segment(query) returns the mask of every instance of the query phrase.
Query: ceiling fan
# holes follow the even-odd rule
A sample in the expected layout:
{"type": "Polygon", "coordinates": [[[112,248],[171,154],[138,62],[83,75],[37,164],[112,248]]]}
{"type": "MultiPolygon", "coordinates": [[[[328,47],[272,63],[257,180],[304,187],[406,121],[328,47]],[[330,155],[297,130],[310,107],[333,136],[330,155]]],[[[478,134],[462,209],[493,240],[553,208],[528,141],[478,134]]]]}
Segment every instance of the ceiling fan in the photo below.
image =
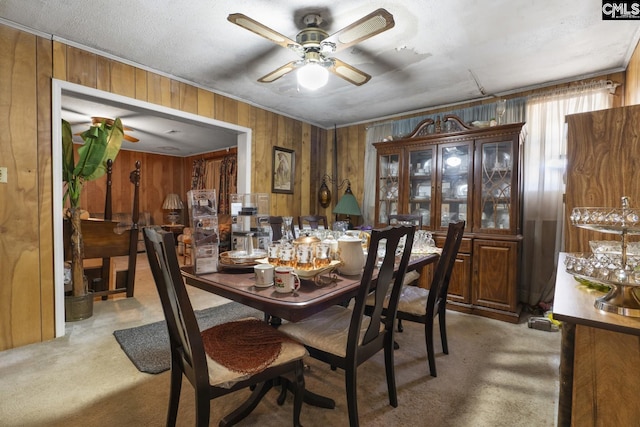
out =
{"type": "MultiPolygon", "coordinates": [[[[104,122],[106,122],[107,126],[113,126],[114,122],[114,119],[94,116],[95,117],[91,117],[92,121],[90,126],[100,126],[104,122]]],[[[140,140],[125,133],[122,138],[128,141],[134,143],[140,140]]],[[[124,126],[123,127],[123,131],[133,131],[134,129],[124,126]]],[[[84,132],[80,132],[73,135],[80,135],[84,132]]]]}
{"type": "Polygon", "coordinates": [[[327,70],[353,84],[359,86],[370,80],[371,76],[364,72],[334,57],[326,56],[345,49],[391,28],[395,25],[392,15],[384,9],[380,8],[338,31],[330,35],[319,26],[323,21],[321,15],[312,13],[304,16],[303,21],[306,27],[297,34],[295,41],[240,13],[230,14],[227,19],[231,22],[271,41],[296,53],[301,59],[286,64],[258,79],[261,83],[270,83],[291,72],[298,69],[298,80],[300,84],[313,90],[325,85],[328,78],[327,70]],[[305,74],[310,74],[308,87],[303,81],[305,74]]]}

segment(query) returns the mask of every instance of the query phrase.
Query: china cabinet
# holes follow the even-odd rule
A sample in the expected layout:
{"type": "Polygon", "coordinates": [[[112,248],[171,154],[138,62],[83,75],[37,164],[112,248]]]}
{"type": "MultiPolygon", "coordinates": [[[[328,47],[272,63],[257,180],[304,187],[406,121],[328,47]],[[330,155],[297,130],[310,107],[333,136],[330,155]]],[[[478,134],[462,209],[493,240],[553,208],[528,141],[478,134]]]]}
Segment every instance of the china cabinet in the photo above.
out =
{"type": "Polygon", "coordinates": [[[488,127],[466,126],[458,116],[448,115],[441,120],[424,119],[408,137],[374,144],[377,152],[376,199],[376,225],[386,224],[389,215],[398,214],[422,215],[423,228],[432,230],[438,246],[442,246],[448,225],[451,221],[466,220],[465,234],[450,283],[449,294],[449,307],[502,320],[518,322],[517,290],[522,239],[522,192],[521,165],[522,123],[488,127]]]}

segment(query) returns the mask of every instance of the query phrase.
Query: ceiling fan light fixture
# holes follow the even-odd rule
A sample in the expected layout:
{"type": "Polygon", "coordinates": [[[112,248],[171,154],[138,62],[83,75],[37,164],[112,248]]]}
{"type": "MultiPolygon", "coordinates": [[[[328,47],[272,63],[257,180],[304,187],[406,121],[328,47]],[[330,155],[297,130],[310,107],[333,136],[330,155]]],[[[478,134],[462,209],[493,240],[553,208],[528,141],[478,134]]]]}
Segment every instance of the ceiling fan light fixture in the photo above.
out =
{"type": "Polygon", "coordinates": [[[323,66],[316,62],[311,62],[304,65],[297,70],[297,75],[298,83],[303,87],[309,90],[316,90],[326,85],[328,81],[329,74],[327,69],[323,66]]]}

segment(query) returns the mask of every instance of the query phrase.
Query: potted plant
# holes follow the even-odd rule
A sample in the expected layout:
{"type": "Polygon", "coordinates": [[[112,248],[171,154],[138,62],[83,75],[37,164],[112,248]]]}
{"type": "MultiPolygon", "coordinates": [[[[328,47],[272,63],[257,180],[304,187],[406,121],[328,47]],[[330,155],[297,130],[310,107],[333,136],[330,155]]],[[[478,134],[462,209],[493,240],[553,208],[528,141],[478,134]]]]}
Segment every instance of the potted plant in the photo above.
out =
{"type": "Polygon", "coordinates": [[[124,135],[123,127],[120,119],[112,120],[103,120],[100,125],[92,125],[88,130],[81,134],[84,143],[78,150],[78,159],[76,163],[73,146],[71,126],[67,121],[62,120],[63,173],[64,191],[64,203],[69,200],[69,208],[66,215],[71,225],[71,235],[70,242],[71,260],[72,294],[65,306],[68,313],[70,305],[78,305],[91,308],[86,310],[81,309],[77,311],[87,314],[76,319],[71,316],[67,316],[67,320],[78,320],[91,316],[93,303],[92,295],[88,291],[88,287],[84,276],[83,259],[83,245],[81,223],[80,197],[84,183],[99,178],[105,174],[108,160],[115,160],[121,146],[124,135]]]}

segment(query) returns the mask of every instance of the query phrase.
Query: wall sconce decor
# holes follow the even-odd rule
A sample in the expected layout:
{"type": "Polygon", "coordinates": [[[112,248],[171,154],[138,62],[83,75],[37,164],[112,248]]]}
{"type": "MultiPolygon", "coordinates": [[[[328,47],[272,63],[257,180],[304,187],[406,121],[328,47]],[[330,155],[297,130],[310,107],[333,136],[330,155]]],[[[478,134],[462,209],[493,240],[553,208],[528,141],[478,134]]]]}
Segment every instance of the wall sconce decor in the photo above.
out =
{"type": "Polygon", "coordinates": [[[180,213],[178,211],[183,209],[183,204],[178,194],[171,193],[166,196],[162,206],[162,209],[170,211],[167,216],[167,218],[171,225],[176,225],[176,224],[180,217],[180,213]]]}
{"type": "Polygon", "coordinates": [[[331,194],[330,190],[327,185],[326,180],[328,177],[330,181],[332,181],[330,177],[325,174],[322,179],[322,183],[319,189],[318,194],[318,199],[321,207],[326,208],[330,205],[331,201],[331,194]]]}

